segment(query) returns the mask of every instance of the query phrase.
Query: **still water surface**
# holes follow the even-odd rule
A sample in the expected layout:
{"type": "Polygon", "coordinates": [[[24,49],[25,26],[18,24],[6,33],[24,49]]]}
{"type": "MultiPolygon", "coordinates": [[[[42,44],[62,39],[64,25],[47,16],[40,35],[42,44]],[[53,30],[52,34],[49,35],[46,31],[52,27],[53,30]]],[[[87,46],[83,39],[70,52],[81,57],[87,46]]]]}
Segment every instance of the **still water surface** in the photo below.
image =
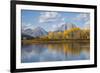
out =
{"type": "Polygon", "coordinates": [[[89,42],[86,43],[82,42],[84,43],[76,42],[78,43],[74,42],[76,43],[66,43],[52,44],[36,44],[26,45],[22,45],[21,52],[21,62],[24,63],[40,62],[57,61],[64,61],[79,60],[88,60],[90,57],[90,49],[89,42]]]}

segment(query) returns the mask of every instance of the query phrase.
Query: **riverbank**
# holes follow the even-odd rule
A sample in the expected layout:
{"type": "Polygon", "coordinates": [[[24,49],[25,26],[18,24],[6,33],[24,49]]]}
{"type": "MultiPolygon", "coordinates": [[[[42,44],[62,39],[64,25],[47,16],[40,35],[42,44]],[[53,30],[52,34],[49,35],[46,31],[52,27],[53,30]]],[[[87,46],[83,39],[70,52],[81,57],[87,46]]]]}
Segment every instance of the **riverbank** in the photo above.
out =
{"type": "Polygon", "coordinates": [[[53,40],[48,39],[50,40],[46,40],[36,39],[38,40],[34,39],[35,40],[31,39],[33,40],[23,40],[21,41],[23,45],[24,44],[46,44],[53,43],[51,44],[56,43],[73,43],[71,42],[75,43],[76,42],[80,43],[83,42],[81,43],[90,42],[90,39],[57,39],[55,40],[51,39],[53,40]]]}

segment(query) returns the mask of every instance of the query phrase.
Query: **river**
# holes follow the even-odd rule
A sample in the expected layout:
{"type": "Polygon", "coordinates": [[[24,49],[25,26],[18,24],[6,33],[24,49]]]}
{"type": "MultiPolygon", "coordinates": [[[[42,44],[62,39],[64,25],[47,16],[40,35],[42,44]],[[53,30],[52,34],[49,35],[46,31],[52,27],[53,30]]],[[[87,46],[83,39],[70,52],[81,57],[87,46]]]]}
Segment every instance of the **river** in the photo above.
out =
{"type": "Polygon", "coordinates": [[[90,43],[88,42],[71,42],[73,43],[69,42],[71,43],[59,43],[59,44],[57,43],[53,44],[55,43],[51,44],[34,44],[26,45],[22,45],[21,52],[21,62],[24,63],[28,63],[39,62],[43,62],[58,61],[66,61],[81,60],[86,60],[90,59],[90,43]]]}

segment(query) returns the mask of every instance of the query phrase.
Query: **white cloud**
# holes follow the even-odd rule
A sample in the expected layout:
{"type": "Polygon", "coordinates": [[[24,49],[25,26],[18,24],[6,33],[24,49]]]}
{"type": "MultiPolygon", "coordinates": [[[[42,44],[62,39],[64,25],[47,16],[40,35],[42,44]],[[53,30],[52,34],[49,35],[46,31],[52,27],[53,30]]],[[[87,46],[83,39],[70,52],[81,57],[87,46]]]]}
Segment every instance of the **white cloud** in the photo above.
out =
{"type": "Polygon", "coordinates": [[[59,26],[56,25],[52,25],[52,29],[55,29],[59,26]]]}
{"type": "Polygon", "coordinates": [[[84,21],[83,27],[81,28],[90,28],[90,14],[86,13],[84,13],[77,15],[74,19],[74,20],[79,21],[84,21]]]}
{"type": "Polygon", "coordinates": [[[86,21],[90,20],[90,15],[86,13],[83,13],[78,15],[73,19],[76,20],[81,20],[86,21]]]}
{"type": "Polygon", "coordinates": [[[23,23],[21,27],[22,27],[23,30],[30,28],[32,28],[32,24],[28,23],[28,24],[23,23]]]}
{"type": "Polygon", "coordinates": [[[85,22],[85,25],[89,25],[90,23],[89,19],[88,21],[85,22]]]}
{"type": "Polygon", "coordinates": [[[53,29],[50,31],[53,31],[62,25],[65,24],[65,18],[61,16],[61,14],[57,12],[53,12],[49,11],[51,12],[41,12],[39,18],[39,23],[41,24],[42,23],[51,25],[51,29],[53,29]],[[48,22],[49,22],[49,23],[48,24],[48,22]]]}
{"type": "Polygon", "coordinates": [[[86,29],[90,29],[90,21],[89,21],[85,22],[85,23],[83,28],[86,29]]]}
{"type": "Polygon", "coordinates": [[[49,22],[57,21],[60,17],[60,14],[56,12],[43,12],[41,13],[40,14],[39,21],[40,23],[49,22]]]}
{"type": "Polygon", "coordinates": [[[64,20],[66,19],[62,18],[61,21],[51,26],[52,31],[56,30],[57,29],[62,26],[62,25],[66,23],[64,20]]]}

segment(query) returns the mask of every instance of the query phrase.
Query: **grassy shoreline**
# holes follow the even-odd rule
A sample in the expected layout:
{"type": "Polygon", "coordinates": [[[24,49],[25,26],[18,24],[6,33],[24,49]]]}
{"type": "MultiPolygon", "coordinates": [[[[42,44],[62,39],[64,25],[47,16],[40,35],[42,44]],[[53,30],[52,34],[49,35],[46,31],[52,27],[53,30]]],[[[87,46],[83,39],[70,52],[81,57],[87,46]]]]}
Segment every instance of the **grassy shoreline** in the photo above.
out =
{"type": "Polygon", "coordinates": [[[33,39],[29,40],[23,40],[21,41],[23,45],[24,44],[46,44],[53,43],[51,44],[56,43],[70,43],[75,42],[73,43],[78,42],[80,43],[83,42],[85,43],[86,42],[90,42],[90,39],[69,39],[57,40],[49,40],[51,39],[47,40],[36,39],[33,39]]]}

